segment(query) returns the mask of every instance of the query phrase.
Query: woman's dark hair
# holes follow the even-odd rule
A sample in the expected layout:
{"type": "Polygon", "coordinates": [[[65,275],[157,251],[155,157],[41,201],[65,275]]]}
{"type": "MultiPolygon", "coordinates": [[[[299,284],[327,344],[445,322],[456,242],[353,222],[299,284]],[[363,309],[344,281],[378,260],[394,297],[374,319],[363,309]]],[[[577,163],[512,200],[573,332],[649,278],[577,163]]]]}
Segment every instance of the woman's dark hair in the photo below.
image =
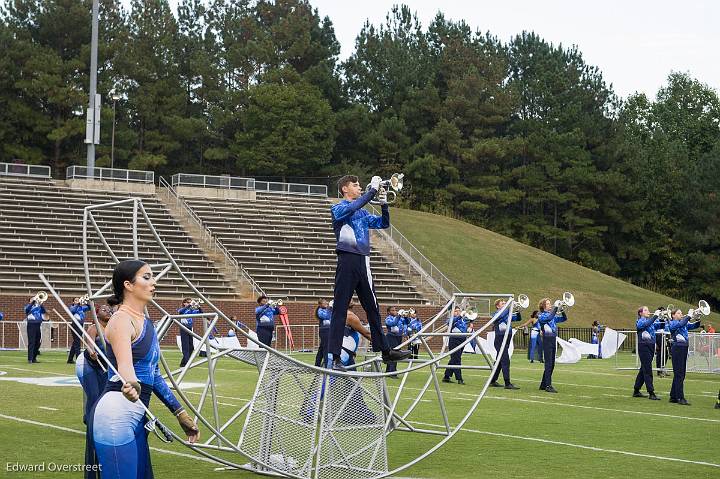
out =
{"type": "Polygon", "coordinates": [[[262,295],[257,298],[257,304],[261,304],[261,303],[263,299],[267,299],[267,296],[263,295],[262,295]]]}
{"type": "Polygon", "coordinates": [[[115,306],[121,304],[124,299],[124,293],[125,289],[124,282],[127,281],[134,283],[136,274],[146,263],[140,260],[127,260],[119,262],[113,272],[112,283],[114,294],[106,300],[110,306],[115,306]]]}
{"type": "Polygon", "coordinates": [[[539,313],[538,310],[533,310],[530,317],[533,318],[537,318],[539,313]]]}

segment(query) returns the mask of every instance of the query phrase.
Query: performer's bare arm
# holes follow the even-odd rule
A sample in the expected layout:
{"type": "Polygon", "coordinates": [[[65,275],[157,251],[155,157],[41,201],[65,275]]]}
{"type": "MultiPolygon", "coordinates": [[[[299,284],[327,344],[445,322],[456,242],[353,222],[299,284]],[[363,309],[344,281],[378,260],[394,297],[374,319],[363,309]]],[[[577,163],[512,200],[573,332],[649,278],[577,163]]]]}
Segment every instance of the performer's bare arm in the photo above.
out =
{"type": "Polygon", "coordinates": [[[358,332],[364,337],[369,340],[371,340],[371,335],[369,331],[364,327],[360,320],[358,316],[353,313],[352,311],[348,311],[346,321],[346,325],[358,332]]]}

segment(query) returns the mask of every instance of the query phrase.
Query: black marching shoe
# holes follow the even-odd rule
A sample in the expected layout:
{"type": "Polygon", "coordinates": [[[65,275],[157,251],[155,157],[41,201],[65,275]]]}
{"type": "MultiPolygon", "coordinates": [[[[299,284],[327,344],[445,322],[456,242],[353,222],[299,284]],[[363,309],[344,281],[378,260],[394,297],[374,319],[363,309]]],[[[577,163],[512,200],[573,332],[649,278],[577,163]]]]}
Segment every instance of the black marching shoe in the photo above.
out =
{"type": "Polygon", "coordinates": [[[714,408],[716,409],[720,409],[720,401],[719,399],[716,403],[714,408]]]}
{"type": "Polygon", "coordinates": [[[547,386],[545,389],[546,392],[553,393],[557,393],[558,391],[552,386],[547,386]]]}
{"type": "Polygon", "coordinates": [[[466,384],[465,383],[464,380],[461,379],[457,381],[457,384],[462,385],[466,384]]]}
{"type": "Polygon", "coordinates": [[[444,377],[442,380],[442,382],[447,383],[451,383],[453,382],[450,378],[444,377]]]}
{"type": "Polygon", "coordinates": [[[674,398],[670,398],[669,401],[671,403],[678,403],[678,400],[674,398]]]}
{"type": "Polygon", "coordinates": [[[633,397],[636,398],[645,398],[648,396],[646,396],[639,391],[640,390],[635,390],[633,394],[633,397]]]}
{"type": "Polygon", "coordinates": [[[503,386],[501,385],[495,381],[494,381],[490,383],[490,386],[493,387],[499,388],[503,386]]]}
{"type": "Polygon", "coordinates": [[[406,359],[411,355],[411,351],[403,351],[393,349],[387,350],[382,352],[382,361],[386,363],[389,362],[394,362],[406,359]]]}
{"type": "Polygon", "coordinates": [[[504,386],[504,389],[513,390],[519,390],[520,388],[511,383],[509,383],[504,386]]]}
{"type": "Polygon", "coordinates": [[[676,402],[680,405],[684,405],[688,406],[691,405],[687,400],[683,398],[684,399],[680,399],[676,402]]]}
{"type": "Polygon", "coordinates": [[[649,394],[649,399],[652,400],[660,400],[660,398],[653,392],[649,394]]]}

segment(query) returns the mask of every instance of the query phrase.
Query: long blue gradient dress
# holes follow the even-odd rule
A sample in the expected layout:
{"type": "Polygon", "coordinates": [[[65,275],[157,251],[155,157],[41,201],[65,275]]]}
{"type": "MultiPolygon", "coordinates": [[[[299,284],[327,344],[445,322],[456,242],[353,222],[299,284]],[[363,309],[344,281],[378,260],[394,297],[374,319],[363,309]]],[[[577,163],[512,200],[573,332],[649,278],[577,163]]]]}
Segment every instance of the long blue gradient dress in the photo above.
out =
{"type": "Polygon", "coordinates": [[[111,344],[107,342],[107,356],[113,367],[108,370],[108,382],[103,394],[96,404],[93,416],[92,429],[96,452],[101,466],[102,479],[115,479],[152,478],[153,474],[147,438],[148,433],[144,428],[147,421],[141,402],[149,407],[151,393],[155,393],[171,412],[176,415],[183,409],[160,374],[158,364],[160,352],[156,332],[151,321],[146,318],[140,335],[132,343],[132,359],[136,375],[141,385],[140,401],[134,403],[125,398],[121,392],[122,383],[116,373],[117,363],[111,344]]]}

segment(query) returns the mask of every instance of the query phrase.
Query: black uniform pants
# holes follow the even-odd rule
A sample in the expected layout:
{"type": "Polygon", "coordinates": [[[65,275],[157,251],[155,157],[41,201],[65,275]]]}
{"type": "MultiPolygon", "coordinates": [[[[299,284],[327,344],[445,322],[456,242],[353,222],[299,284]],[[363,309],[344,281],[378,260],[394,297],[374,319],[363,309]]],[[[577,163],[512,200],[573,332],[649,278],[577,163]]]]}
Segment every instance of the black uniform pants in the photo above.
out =
{"type": "Polygon", "coordinates": [[[512,340],[509,336],[504,348],[502,345],[505,334],[500,334],[496,331],[494,342],[494,346],[497,353],[497,357],[500,362],[500,367],[496,369],[491,381],[492,382],[496,382],[502,369],[502,372],[505,385],[510,385],[510,368],[509,347],[512,340]]]}
{"type": "Polygon", "coordinates": [[[329,328],[327,327],[319,327],[319,337],[320,343],[316,355],[315,362],[315,366],[319,367],[324,365],[327,355],[327,344],[328,340],[329,328]]]}
{"type": "Polygon", "coordinates": [[[28,361],[32,362],[36,360],[40,348],[41,342],[41,321],[28,321],[27,324],[28,352],[28,361]]]}
{"type": "Polygon", "coordinates": [[[542,342],[543,346],[544,366],[544,371],[540,387],[542,389],[552,385],[552,375],[554,370],[556,351],[557,344],[556,340],[556,336],[544,336],[542,342]]]}
{"type": "MultiPolygon", "coordinates": [[[[459,368],[453,368],[449,366],[456,365],[461,365],[462,356],[464,348],[460,348],[455,352],[450,355],[450,360],[444,374],[444,379],[450,379],[454,374],[457,380],[460,381],[462,380],[462,370],[459,368]]],[[[459,337],[450,337],[448,349],[451,350],[459,346],[463,342],[465,338],[459,337]]]]}
{"type": "Polygon", "coordinates": [[[273,328],[259,327],[257,329],[257,335],[260,342],[268,346],[272,346],[271,345],[273,334],[273,328]]]}
{"type": "Polygon", "coordinates": [[[684,392],[684,381],[686,373],[686,366],[688,351],[687,343],[681,343],[674,340],[671,350],[673,373],[673,380],[670,393],[670,398],[677,400],[685,399],[684,392]]]}
{"type": "Polygon", "coordinates": [[[77,357],[80,353],[81,347],[81,342],[80,338],[83,334],[83,330],[82,326],[73,321],[71,324],[71,328],[73,340],[72,343],[67,360],[67,362],[74,362],[77,357]]]}
{"type": "MultiPolygon", "coordinates": [[[[180,363],[180,367],[184,367],[189,360],[191,355],[194,348],[193,341],[193,336],[188,332],[181,328],[180,333],[182,356],[182,358],[180,363]]],[[[188,329],[192,329],[192,327],[187,325],[188,329]]]]}
{"type": "Polygon", "coordinates": [[[390,349],[382,327],[379,310],[379,306],[376,299],[369,262],[369,257],[352,253],[338,251],[334,291],[334,304],[328,339],[328,353],[332,353],[336,358],[340,356],[347,314],[347,309],[353,294],[357,293],[360,302],[366,314],[370,328],[372,347],[373,351],[386,351],[390,349]]]}
{"type": "Polygon", "coordinates": [[[648,393],[654,393],[653,379],[652,366],[652,362],[655,350],[655,344],[650,342],[641,342],[638,343],[638,353],[641,365],[635,381],[634,390],[639,391],[644,383],[648,393]]]}
{"type": "MultiPolygon", "coordinates": [[[[386,335],[388,345],[392,348],[396,348],[398,346],[402,343],[402,336],[393,335],[391,334],[386,335]]],[[[393,361],[387,363],[386,368],[386,372],[393,372],[397,371],[397,362],[393,361]]]]}

